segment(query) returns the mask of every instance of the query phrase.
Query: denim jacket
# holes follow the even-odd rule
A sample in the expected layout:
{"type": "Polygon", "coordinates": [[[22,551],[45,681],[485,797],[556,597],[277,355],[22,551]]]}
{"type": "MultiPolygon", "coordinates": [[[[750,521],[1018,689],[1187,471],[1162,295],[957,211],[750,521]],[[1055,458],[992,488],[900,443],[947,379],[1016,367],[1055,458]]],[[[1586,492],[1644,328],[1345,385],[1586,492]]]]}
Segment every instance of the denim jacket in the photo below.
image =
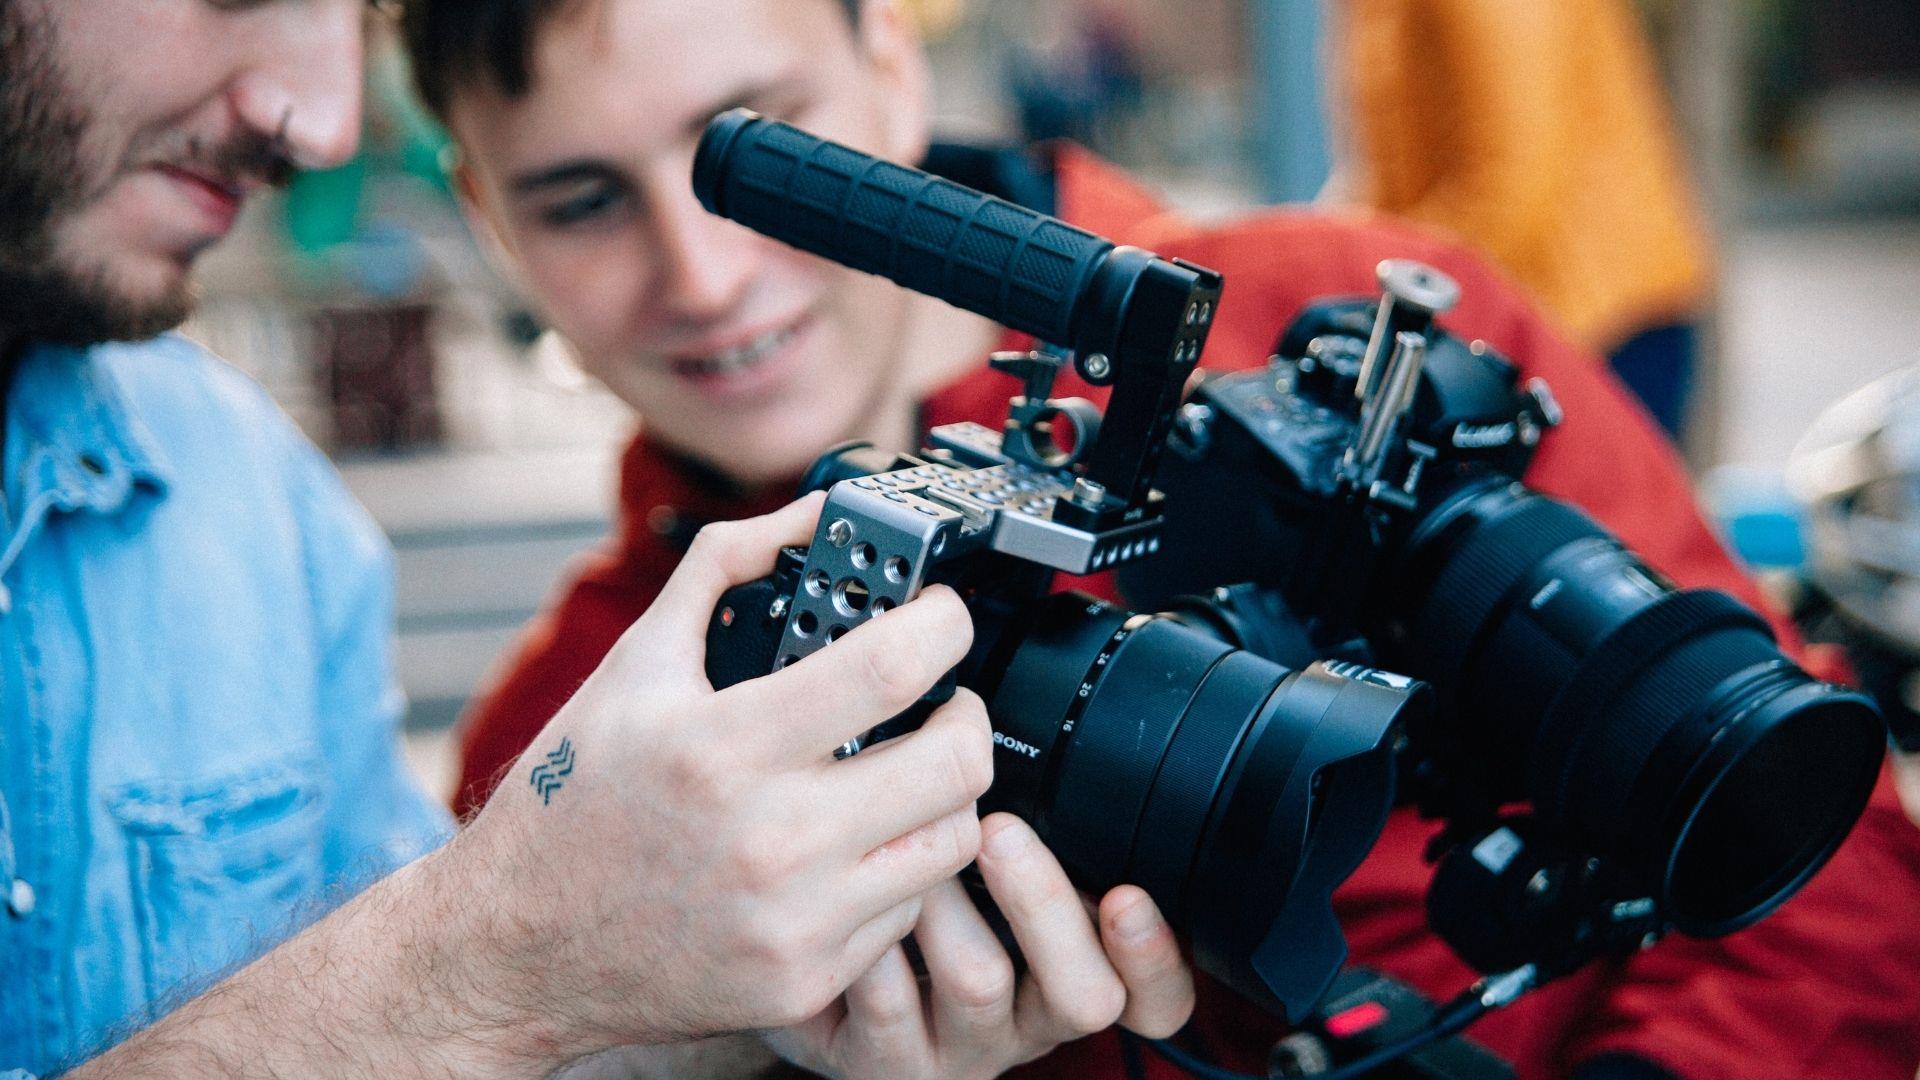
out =
{"type": "Polygon", "coordinates": [[[0,507],[0,1071],[51,1072],[103,1048],[448,834],[448,819],[411,781],[398,752],[401,701],[392,671],[391,551],[328,464],[255,385],[182,338],[90,349],[29,348],[6,401],[4,505],[0,507]]]}

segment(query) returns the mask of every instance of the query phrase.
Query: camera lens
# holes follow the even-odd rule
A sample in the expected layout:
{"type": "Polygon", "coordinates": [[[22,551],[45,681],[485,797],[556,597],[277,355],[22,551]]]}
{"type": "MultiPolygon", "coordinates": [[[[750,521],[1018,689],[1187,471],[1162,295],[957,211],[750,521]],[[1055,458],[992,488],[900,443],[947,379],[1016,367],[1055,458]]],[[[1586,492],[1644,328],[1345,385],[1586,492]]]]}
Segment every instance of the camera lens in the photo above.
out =
{"type": "Polygon", "coordinates": [[[1448,753],[1450,770],[1476,776],[1483,789],[1504,798],[1526,797],[1563,838],[1634,868],[1677,928],[1700,937],[1728,933],[1767,915],[1824,864],[1862,811],[1877,777],[1886,735],[1865,696],[1815,681],[1781,655],[1761,617],[1721,592],[1673,589],[1582,513],[1505,481],[1469,482],[1427,514],[1407,542],[1404,574],[1389,586],[1405,591],[1394,661],[1442,686],[1442,715],[1424,740],[1448,753]]]}
{"type": "Polygon", "coordinates": [[[1413,702],[1425,702],[1416,684],[1366,669],[1315,665],[1293,672],[1172,618],[1131,614],[1082,595],[1065,594],[1048,599],[998,646],[983,668],[998,678],[978,681],[996,729],[996,779],[981,808],[1011,810],[1031,821],[1079,886],[1097,893],[1126,880],[1146,888],[1173,924],[1191,935],[1200,966],[1242,992],[1297,1018],[1319,997],[1346,953],[1328,901],[1333,888],[1355,868],[1378,835],[1393,797],[1391,734],[1413,702]]]}

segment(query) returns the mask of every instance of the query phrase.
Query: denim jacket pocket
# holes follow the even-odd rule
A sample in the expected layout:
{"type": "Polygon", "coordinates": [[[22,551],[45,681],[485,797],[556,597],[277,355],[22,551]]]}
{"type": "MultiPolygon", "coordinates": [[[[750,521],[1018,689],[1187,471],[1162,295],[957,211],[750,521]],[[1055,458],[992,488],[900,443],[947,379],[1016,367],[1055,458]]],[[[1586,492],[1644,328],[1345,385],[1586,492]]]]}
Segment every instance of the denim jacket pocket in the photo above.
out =
{"type": "Polygon", "coordinates": [[[325,885],[321,773],[311,752],[284,756],[224,775],[183,781],[168,779],[126,784],[109,798],[109,809],[124,831],[129,862],[132,906],[150,1002],[177,990],[198,991],[229,968],[266,949],[291,930],[325,885]]]}

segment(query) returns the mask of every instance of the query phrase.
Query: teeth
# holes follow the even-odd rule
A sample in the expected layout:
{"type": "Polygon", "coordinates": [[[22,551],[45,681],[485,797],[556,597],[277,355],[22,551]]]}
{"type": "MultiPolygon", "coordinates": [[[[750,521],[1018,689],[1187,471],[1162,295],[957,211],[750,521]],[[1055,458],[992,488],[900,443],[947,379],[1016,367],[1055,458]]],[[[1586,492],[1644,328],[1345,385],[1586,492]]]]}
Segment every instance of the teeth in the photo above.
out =
{"type": "Polygon", "coordinates": [[[697,373],[713,375],[730,375],[749,368],[787,342],[794,335],[791,327],[769,332],[752,341],[708,358],[692,360],[688,363],[697,373]]]}

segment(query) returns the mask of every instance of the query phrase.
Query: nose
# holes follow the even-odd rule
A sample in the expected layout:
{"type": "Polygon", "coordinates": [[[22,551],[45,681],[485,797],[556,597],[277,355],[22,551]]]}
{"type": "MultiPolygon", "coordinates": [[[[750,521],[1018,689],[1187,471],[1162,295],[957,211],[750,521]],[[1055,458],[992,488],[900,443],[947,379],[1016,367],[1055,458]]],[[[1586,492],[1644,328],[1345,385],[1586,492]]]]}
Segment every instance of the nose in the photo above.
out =
{"type": "Polygon", "coordinates": [[[649,203],[652,228],[646,230],[647,258],[656,267],[653,284],[656,302],[666,314],[685,321],[701,321],[720,317],[739,306],[755,274],[764,243],[747,229],[707,212],[693,196],[683,171],[655,185],[649,203]]]}
{"type": "Polygon", "coordinates": [[[272,16],[256,26],[257,47],[249,50],[253,60],[232,83],[232,102],[241,124],[260,133],[280,136],[295,165],[309,170],[342,165],[353,157],[359,145],[366,47],[366,22],[362,0],[325,0],[315,3],[277,5],[272,16]]]}

